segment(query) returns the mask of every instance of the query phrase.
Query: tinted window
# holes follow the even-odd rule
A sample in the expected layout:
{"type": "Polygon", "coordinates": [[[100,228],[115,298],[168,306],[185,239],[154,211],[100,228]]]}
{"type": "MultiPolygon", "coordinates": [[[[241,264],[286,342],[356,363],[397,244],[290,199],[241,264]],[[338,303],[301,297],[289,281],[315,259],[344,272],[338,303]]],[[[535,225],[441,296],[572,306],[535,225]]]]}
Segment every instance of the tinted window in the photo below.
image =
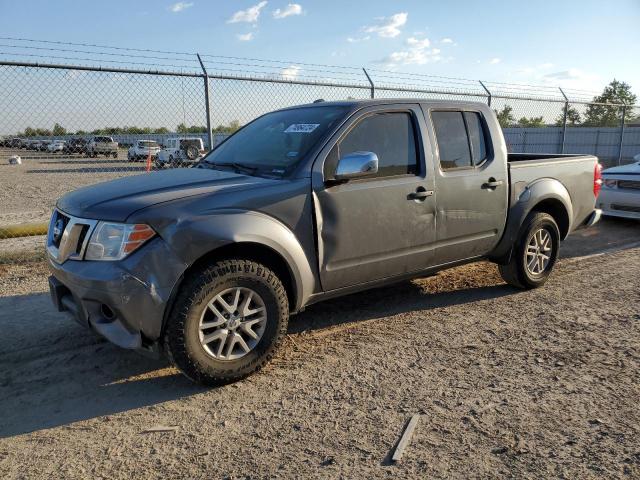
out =
{"type": "Polygon", "coordinates": [[[340,158],[357,151],[373,152],[378,156],[379,164],[377,176],[389,176],[407,174],[417,174],[417,159],[412,117],[407,113],[383,113],[367,117],[357,124],[340,143],[339,148],[340,158]]]}
{"type": "Polygon", "coordinates": [[[483,123],[481,115],[477,112],[464,112],[464,116],[466,123],[470,142],[472,151],[474,164],[477,165],[481,164],[487,157],[485,137],[483,123]]]}
{"type": "Polygon", "coordinates": [[[431,114],[437,141],[441,167],[444,169],[467,167],[471,166],[471,153],[468,139],[462,112],[448,111],[436,111],[431,114]]]}

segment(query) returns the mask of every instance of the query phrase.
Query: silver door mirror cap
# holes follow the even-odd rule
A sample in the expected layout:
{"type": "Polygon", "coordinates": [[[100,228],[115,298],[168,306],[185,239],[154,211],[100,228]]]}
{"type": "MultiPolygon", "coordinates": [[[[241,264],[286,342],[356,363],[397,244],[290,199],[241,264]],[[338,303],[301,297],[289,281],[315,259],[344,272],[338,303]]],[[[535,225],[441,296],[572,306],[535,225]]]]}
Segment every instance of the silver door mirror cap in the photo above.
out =
{"type": "Polygon", "coordinates": [[[348,154],[340,159],[337,166],[336,171],[334,176],[335,180],[346,180],[365,177],[375,175],[378,171],[379,160],[376,154],[372,152],[361,151],[357,151],[348,154]]]}

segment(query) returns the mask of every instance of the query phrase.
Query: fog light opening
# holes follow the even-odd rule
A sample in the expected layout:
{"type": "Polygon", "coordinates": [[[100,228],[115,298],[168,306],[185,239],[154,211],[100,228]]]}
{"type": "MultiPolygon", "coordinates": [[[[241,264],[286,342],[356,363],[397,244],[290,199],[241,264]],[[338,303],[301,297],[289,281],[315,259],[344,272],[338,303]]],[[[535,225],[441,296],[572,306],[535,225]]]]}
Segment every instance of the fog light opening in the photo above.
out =
{"type": "Polygon", "coordinates": [[[100,309],[101,313],[105,319],[110,321],[115,319],[116,316],[112,309],[107,305],[102,303],[100,309]]]}

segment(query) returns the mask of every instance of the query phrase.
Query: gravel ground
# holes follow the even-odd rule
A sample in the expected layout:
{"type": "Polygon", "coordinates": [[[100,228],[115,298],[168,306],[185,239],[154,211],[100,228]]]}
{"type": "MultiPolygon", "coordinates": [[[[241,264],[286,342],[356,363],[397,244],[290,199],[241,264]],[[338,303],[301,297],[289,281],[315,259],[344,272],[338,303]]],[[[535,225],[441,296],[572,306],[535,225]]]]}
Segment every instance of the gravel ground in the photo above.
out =
{"type": "Polygon", "coordinates": [[[52,310],[46,291],[46,267],[42,263],[0,266],[0,449],[0,478],[265,478],[278,476],[304,478],[452,478],[487,477],[640,478],[640,416],[637,405],[640,394],[640,224],[606,221],[577,235],[563,244],[563,258],[546,287],[521,293],[504,285],[492,264],[478,263],[446,271],[440,275],[318,304],[292,319],[287,341],[274,362],[259,374],[233,385],[207,390],[193,385],[166,364],[111,346],[52,310]],[[389,459],[407,421],[416,412],[422,417],[402,462],[393,465],[389,459]],[[155,426],[177,427],[171,432],[145,432],[155,426]]]}
{"type": "MultiPolygon", "coordinates": [[[[99,157],[94,159],[81,156],[65,157],[45,153],[26,151],[17,152],[23,157],[23,165],[9,165],[4,161],[0,163],[0,204],[2,208],[0,215],[0,226],[23,223],[48,221],[51,211],[57,199],[64,194],[81,187],[131,174],[138,174],[144,172],[144,162],[128,162],[126,158],[127,150],[120,150],[118,159],[99,157]]],[[[0,148],[0,159],[8,157],[8,150],[0,148]]]]}

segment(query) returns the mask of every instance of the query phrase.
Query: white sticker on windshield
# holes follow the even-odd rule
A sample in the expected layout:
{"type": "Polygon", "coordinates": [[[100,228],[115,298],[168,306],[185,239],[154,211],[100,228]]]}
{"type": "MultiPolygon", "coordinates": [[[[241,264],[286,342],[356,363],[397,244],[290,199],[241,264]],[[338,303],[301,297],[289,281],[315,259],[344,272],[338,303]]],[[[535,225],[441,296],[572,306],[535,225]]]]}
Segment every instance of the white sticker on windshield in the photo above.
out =
{"type": "Polygon", "coordinates": [[[314,131],[320,124],[291,124],[283,133],[310,133],[314,131]]]}

